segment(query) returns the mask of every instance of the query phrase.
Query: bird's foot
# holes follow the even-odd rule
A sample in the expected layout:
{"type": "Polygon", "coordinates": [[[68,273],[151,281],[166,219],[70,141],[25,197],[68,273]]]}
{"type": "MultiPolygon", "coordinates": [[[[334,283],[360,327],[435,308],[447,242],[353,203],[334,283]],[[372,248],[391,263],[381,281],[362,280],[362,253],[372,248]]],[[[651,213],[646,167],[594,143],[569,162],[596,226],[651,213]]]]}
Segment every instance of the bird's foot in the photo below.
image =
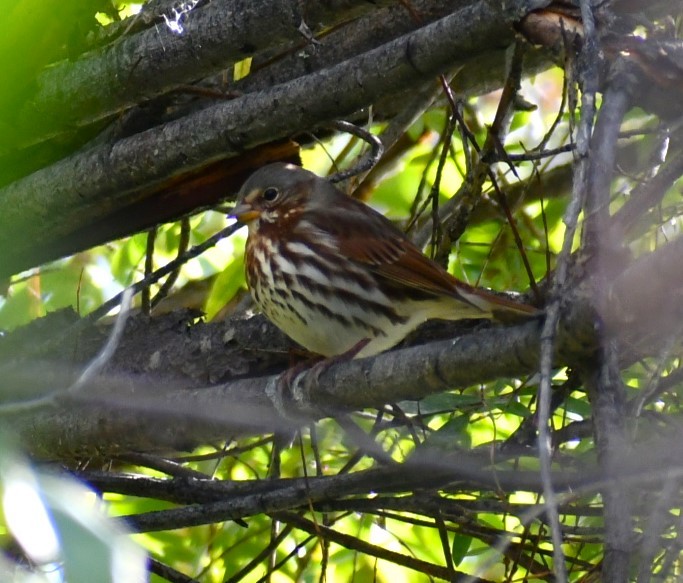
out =
{"type": "Polygon", "coordinates": [[[350,349],[339,355],[323,359],[311,365],[310,361],[298,363],[285,371],[274,380],[266,389],[267,394],[278,412],[287,419],[299,422],[332,415],[331,411],[314,403],[313,395],[318,388],[320,376],[334,365],[351,360],[369,343],[370,339],[368,338],[360,341],[350,349]]]}

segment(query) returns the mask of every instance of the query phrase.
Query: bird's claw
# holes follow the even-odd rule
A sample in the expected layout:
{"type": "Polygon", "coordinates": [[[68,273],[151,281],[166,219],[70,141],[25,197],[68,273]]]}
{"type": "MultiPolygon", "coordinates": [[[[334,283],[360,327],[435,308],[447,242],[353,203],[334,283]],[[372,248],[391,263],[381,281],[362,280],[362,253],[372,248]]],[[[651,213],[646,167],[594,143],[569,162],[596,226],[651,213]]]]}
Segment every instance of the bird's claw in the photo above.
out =
{"type": "Polygon", "coordinates": [[[310,396],[317,388],[319,377],[326,367],[319,367],[324,361],[313,366],[303,363],[290,368],[271,381],[266,388],[266,393],[277,411],[282,417],[298,423],[307,422],[314,418],[318,418],[326,415],[318,407],[312,404],[310,396]]]}
{"type": "Polygon", "coordinates": [[[366,338],[358,342],[350,349],[339,355],[323,359],[311,366],[310,362],[303,362],[291,367],[278,376],[271,387],[266,389],[267,394],[280,415],[290,420],[300,422],[332,415],[330,411],[324,409],[312,402],[312,396],[318,388],[320,376],[333,365],[351,360],[369,343],[370,339],[366,338]]]}

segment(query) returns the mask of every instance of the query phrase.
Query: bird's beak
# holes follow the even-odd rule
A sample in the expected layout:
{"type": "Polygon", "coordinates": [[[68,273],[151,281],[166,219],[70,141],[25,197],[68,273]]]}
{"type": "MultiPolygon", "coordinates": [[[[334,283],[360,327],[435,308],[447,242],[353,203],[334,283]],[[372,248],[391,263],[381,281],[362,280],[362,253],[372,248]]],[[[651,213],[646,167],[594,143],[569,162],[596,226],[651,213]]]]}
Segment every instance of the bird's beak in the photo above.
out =
{"type": "Polygon", "coordinates": [[[241,223],[247,224],[260,217],[261,211],[253,209],[251,205],[246,203],[243,203],[238,205],[232,209],[228,216],[236,218],[241,223]]]}

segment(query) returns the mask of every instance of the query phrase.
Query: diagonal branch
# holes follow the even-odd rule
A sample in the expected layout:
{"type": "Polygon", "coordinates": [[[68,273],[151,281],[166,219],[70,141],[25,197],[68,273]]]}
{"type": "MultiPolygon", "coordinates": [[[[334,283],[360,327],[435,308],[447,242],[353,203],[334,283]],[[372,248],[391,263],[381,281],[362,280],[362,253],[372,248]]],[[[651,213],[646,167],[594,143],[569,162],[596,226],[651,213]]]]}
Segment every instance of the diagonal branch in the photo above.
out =
{"type": "Polygon", "coordinates": [[[0,153],[5,153],[8,149],[25,146],[121,112],[138,103],[168,92],[183,83],[190,83],[221,70],[263,49],[304,40],[299,29],[301,22],[307,19],[318,31],[370,9],[370,4],[357,0],[343,4],[293,0],[272,0],[246,3],[233,0],[214,0],[187,13],[182,24],[182,31],[175,31],[165,24],[154,25],[132,36],[124,37],[101,49],[89,52],[75,61],[65,60],[46,69],[39,75],[35,94],[13,122],[11,131],[0,136],[0,153]]]}
{"type": "Polygon", "coordinates": [[[98,219],[114,205],[121,207],[135,202],[145,188],[168,177],[192,170],[213,161],[234,156],[249,148],[308,129],[330,119],[344,117],[372,103],[379,97],[392,94],[494,47],[504,48],[513,38],[513,25],[534,3],[518,0],[503,10],[483,0],[414,32],[322,71],[229,102],[219,103],[185,117],[110,144],[97,146],[67,158],[0,189],[0,247],[11,244],[15,252],[0,264],[0,277],[27,267],[25,256],[32,246],[49,246],[52,239],[68,233],[73,226],[98,219]]]}

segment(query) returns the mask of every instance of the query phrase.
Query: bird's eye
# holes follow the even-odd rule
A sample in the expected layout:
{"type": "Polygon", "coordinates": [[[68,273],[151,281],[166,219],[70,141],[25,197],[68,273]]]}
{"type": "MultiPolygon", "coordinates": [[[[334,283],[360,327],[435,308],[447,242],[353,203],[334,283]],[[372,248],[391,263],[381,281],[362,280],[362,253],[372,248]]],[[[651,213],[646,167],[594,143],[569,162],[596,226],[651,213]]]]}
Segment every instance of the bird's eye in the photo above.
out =
{"type": "Polygon", "coordinates": [[[273,187],[269,187],[264,190],[262,195],[264,200],[268,202],[272,202],[276,200],[277,199],[279,195],[279,191],[275,188],[273,187]]]}

